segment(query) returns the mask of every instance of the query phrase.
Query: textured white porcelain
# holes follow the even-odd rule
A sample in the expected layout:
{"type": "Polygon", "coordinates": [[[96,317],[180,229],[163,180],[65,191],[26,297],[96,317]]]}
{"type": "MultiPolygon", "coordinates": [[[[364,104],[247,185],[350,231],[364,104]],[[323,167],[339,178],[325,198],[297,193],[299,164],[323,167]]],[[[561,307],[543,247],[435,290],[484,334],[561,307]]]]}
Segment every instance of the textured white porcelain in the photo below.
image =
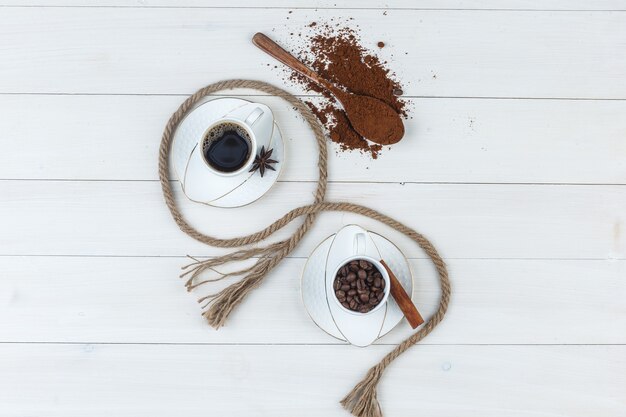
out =
{"type": "Polygon", "coordinates": [[[313,321],[323,330],[335,338],[342,340],[346,340],[339,330],[333,319],[327,302],[325,284],[326,259],[335,236],[334,234],[322,242],[309,257],[304,269],[301,281],[301,295],[306,309],[313,321]]]}
{"type": "Polygon", "coordinates": [[[402,284],[408,294],[412,294],[413,282],[409,265],[401,251],[392,243],[385,238],[375,233],[366,231],[358,226],[349,225],[325,240],[313,251],[304,268],[301,284],[303,302],[309,315],[318,326],[332,336],[349,342],[357,346],[367,346],[393,329],[404,317],[393,298],[388,298],[387,303],[381,303],[382,307],[371,314],[356,314],[348,312],[336,303],[332,283],[337,265],[354,254],[354,246],[355,236],[365,233],[366,253],[376,259],[384,259],[402,284]]]}
{"type": "Polygon", "coordinates": [[[277,180],[284,163],[284,145],[280,130],[274,121],[272,111],[265,105],[235,98],[223,98],[213,99],[207,98],[195,106],[180,123],[174,134],[171,155],[172,166],[185,194],[190,200],[218,207],[237,207],[249,204],[264,195],[277,180]],[[251,173],[246,170],[236,175],[226,176],[213,172],[207,165],[200,154],[199,142],[203,137],[207,129],[218,120],[224,118],[243,119],[251,113],[250,108],[262,107],[264,112],[251,128],[254,133],[257,149],[262,147],[274,149],[272,157],[279,162],[274,165],[275,171],[267,170],[263,178],[257,173],[251,173]]]}

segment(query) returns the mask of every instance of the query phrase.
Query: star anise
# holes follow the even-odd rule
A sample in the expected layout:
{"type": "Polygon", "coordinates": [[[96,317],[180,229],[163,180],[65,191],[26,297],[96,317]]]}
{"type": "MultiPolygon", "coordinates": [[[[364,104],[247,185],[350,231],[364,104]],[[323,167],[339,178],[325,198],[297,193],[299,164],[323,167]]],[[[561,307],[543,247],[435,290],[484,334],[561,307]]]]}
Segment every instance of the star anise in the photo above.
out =
{"type": "Polygon", "coordinates": [[[262,146],[260,153],[256,156],[252,167],[249,172],[253,172],[258,170],[262,178],[267,168],[275,171],[275,168],[271,165],[279,162],[278,161],[270,158],[273,152],[273,148],[266,151],[264,146],[262,146]]]}

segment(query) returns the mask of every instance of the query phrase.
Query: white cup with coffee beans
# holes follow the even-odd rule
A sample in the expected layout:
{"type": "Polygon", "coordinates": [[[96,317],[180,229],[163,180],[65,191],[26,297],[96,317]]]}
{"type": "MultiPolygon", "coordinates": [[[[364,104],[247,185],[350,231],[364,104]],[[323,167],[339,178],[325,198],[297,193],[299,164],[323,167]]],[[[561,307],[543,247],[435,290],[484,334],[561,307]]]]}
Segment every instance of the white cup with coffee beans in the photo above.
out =
{"type": "Polygon", "coordinates": [[[357,254],[346,259],[338,266],[333,275],[333,293],[331,297],[346,312],[359,315],[371,314],[386,304],[390,291],[390,278],[386,269],[379,261],[362,253],[359,249],[364,247],[365,239],[364,234],[356,234],[355,239],[355,245],[357,249],[357,254]]]}

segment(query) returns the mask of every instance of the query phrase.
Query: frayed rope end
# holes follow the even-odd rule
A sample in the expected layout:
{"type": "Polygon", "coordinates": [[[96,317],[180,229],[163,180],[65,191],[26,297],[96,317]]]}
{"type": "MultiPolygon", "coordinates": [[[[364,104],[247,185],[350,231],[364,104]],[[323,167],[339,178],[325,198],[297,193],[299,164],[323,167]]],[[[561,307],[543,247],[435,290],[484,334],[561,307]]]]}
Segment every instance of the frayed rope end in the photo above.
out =
{"type": "Polygon", "coordinates": [[[232,311],[247,295],[250,291],[259,286],[270,270],[275,266],[278,261],[276,258],[260,258],[254,266],[243,271],[247,273],[241,280],[225,288],[216,294],[205,297],[201,300],[207,303],[202,307],[206,310],[202,314],[207,321],[209,325],[217,329],[223,326],[232,311]]]}
{"type": "Polygon", "coordinates": [[[382,369],[377,365],[369,370],[365,378],[354,387],[340,402],[343,407],[356,417],[383,417],[381,408],[377,398],[377,394],[376,387],[382,373],[382,369]]]}

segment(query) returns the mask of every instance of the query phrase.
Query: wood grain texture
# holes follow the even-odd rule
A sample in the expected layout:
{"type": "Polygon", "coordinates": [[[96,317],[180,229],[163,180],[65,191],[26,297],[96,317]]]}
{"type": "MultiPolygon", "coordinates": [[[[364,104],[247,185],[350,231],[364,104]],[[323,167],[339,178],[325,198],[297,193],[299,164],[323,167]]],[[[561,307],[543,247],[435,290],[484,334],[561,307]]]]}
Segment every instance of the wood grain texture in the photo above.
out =
{"type": "MultiPolygon", "coordinates": [[[[51,257],[9,257],[0,257],[0,269],[3,273],[0,285],[0,342],[103,343],[312,344],[342,344],[318,328],[309,318],[303,306],[300,293],[300,280],[306,259],[286,259],[230,318],[226,326],[217,331],[210,328],[201,317],[195,294],[187,293],[178,277],[185,258],[51,257]]],[[[556,260],[481,260],[447,259],[453,286],[452,302],[444,322],[422,344],[626,344],[626,312],[623,301],[626,297],[626,261],[556,260]]],[[[428,259],[414,259],[410,262],[414,277],[415,287],[413,299],[425,318],[434,313],[439,295],[435,270],[428,259]]],[[[412,329],[404,322],[379,341],[386,344],[399,342],[410,335],[412,329]]],[[[218,283],[204,290],[208,292],[224,285],[218,283]]]]}
{"type": "MultiPolygon", "coordinates": [[[[176,228],[164,205],[156,175],[156,154],[164,123],[186,96],[204,85],[228,77],[254,78],[281,85],[283,72],[249,42],[253,33],[263,30],[286,46],[289,35],[313,21],[353,17],[362,30],[364,45],[374,48],[380,39],[388,45],[378,52],[398,74],[412,109],[405,139],[374,162],[360,154],[330,153],[329,200],[348,200],[377,208],[426,234],[446,258],[454,290],[448,315],[435,332],[392,365],[378,390],[386,416],[483,417],[626,417],[626,240],[624,210],[626,206],[626,54],[626,2],[618,0],[438,0],[286,1],[216,0],[0,0],[0,405],[0,417],[167,416],[347,416],[337,403],[371,365],[412,332],[405,322],[367,350],[353,348],[325,334],[311,321],[301,303],[299,279],[308,255],[320,241],[346,224],[356,223],[389,237],[408,255],[415,278],[414,300],[426,318],[434,312],[439,294],[434,267],[412,243],[374,222],[348,214],[322,214],[310,235],[231,316],[226,327],[214,332],[202,319],[193,293],[188,295],[178,277],[186,253],[203,256],[224,253],[193,242],[176,228]]],[[[289,159],[278,185],[256,205],[228,211],[182,202],[184,213],[201,229],[224,237],[250,232],[311,199],[315,179],[314,140],[300,119],[276,97],[248,96],[272,107],[286,139],[289,159]]],[[[286,85],[292,93],[304,93],[298,86],[286,85]]]]}
{"type": "MultiPolygon", "coordinates": [[[[418,230],[433,240],[445,258],[574,258],[622,259],[626,257],[626,234],[622,233],[626,203],[624,186],[477,185],[364,184],[336,183],[329,188],[328,199],[364,204],[388,214],[418,230]]],[[[158,182],[0,181],[0,255],[99,255],[142,256],[185,255],[208,256],[224,253],[222,249],[212,248],[194,241],[179,230],[165,207],[158,182]]],[[[224,237],[231,237],[255,231],[312,198],[315,183],[278,183],[259,203],[233,210],[214,208],[190,202],[179,195],[183,214],[200,230],[224,237]]],[[[323,213],[316,225],[293,252],[293,256],[306,257],[319,242],[345,225],[354,223],[387,236],[412,258],[425,256],[409,239],[370,219],[348,213],[323,213]]],[[[284,238],[298,223],[294,223],[277,233],[274,239],[284,238]]]]}
{"type": "MultiPolygon", "coordinates": [[[[388,347],[356,348],[349,346],[178,346],[27,345],[0,345],[0,368],[4,369],[0,383],[0,399],[7,417],[44,414],[51,417],[130,415],[139,416],[169,416],[183,414],[190,416],[223,415],[287,416],[345,416],[346,412],[337,405],[338,398],[352,387],[355,378],[387,351],[388,347]]],[[[626,346],[419,346],[418,351],[401,357],[388,369],[379,389],[379,398],[389,416],[413,415],[417,410],[429,416],[447,417],[451,414],[501,417],[504,409],[508,415],[523,417],[551,417],[556,415],[609,417],[622,416],[625,406],[622,388],[626,382],[626,346]],[[407,390],[395,387],[416,387],[420,389],[407,390]]]]}
{"type": "MultiPolygon", "coordinates": [[[[305,27],[311,20],[328,21],[337,13],[332,10],[277,11],[272,9],[240,9],[32,8],[7,8],[0,9],[0,50],[4,51],[0,65],[0,93],[58,93],[189,94],[211,81],[226,78],[251,78],[277,83],[277,75],[270,58],[251,44],[250,39],[258,31],[272,34],[280,44],[289,45],[290,33],[305,27]]],[[[393,59],[393,69],[403,82],[405,94],[422,96],[519,97],[549,97],[626,99],[626,83],[622,82],[626,67],[626,54],[622,54],[626,13],[606,12],[573,13],[476,11],[390,11],[385,16],[381,10],[352,10],[350,14],[363,31],[363,43],[373,48],[380,39],[389,43],[380,53],[382,60],[393,59]]]]}
{"type": "MultiPolygon", "coordinates": [[[[373,161],[359,153],[336,153],[337,148],[332,145],[329,161],[330,181],[533,183],[575,183],[626,184],[626,105],[626,101],[435,99],[412,99],[412,118],[406,122],[406,138],[373,161]]],[[[112,96],[0,95],[0,113],[12,116],[0,118],[0,179],[139,180],[157,180],[155,161],[162,130],[169,116],[185,97],[181,96],[112,96]]],[[[280,178],[287,181],[316,181],[315,160],[310,156],[316,152],[314,137],[294,111],[279,99],[268,97],[247,97],[271,106],[284,134],[289,160],[280,178]]],[[[234,93],[252,93],[243,89],[234,93]]]]}
{"type": "Polygon", "coordinates": [[[421,0],[417,2],[410,0],[309,0],[295,2],[291,0],[265,0],[261,3],[253,0],[101,0],[1,0],[0,5],[16,7],[29,6],[60,7],[125,7],[138,8],[167,7],[182,8],[187,7],[202,8],[286,8],[290,10],[327,8],[334,9],[359,9],[376,8],[383,9],[462,10],[512,10],[516,11],[551,10],[573,11],[602,10],[625,10],[626,6],[623,0],[544,0],[540,1],[528,0],[421,0]]]}

